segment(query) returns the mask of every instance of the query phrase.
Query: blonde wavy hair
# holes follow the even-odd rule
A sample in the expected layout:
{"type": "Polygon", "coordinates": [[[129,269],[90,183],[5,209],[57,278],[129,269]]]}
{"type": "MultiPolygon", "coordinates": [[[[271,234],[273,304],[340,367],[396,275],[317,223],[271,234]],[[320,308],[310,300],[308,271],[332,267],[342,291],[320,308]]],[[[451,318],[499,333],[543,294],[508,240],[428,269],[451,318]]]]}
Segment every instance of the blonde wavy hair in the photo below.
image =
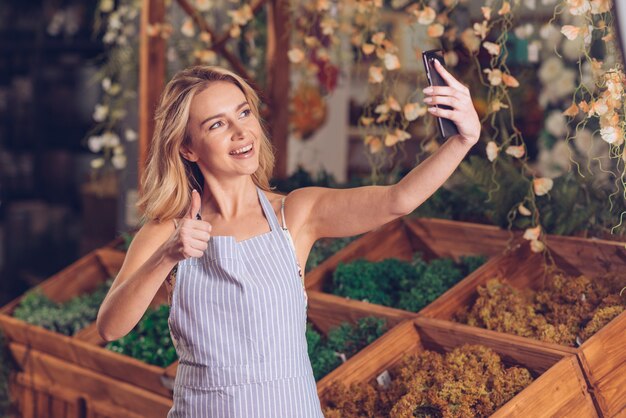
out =
{"type": "MultiPolygon", "coordinates": [[[[194,96],[204,90],[213,82],[222,81],[231,83],[241,89],[255,116],[262,122],[259,112],[259,98],[255,91],[243,78],[224,68],[212,66],[195,66],[178,72],[166,86],[161,96],[159,105],[155,114],[155,128],[146,166],[141,179],[141,194],[137,205],[143,216],[143,221],[155,220],[165,221],[184,216],[191,202],[191,192],[194,188],[201,191],[204,185],[204,179],[196,163],[186,160],[180,152],[181,146],[187,144],[190,140],[188,125],[190,106],[194,96]]],[[[271,191],[269,181],[273,171],[275,159],[273,147],[263,128],[259,151],[259,167],[252,177],[254,183],[263,190],[271,191]]]]}

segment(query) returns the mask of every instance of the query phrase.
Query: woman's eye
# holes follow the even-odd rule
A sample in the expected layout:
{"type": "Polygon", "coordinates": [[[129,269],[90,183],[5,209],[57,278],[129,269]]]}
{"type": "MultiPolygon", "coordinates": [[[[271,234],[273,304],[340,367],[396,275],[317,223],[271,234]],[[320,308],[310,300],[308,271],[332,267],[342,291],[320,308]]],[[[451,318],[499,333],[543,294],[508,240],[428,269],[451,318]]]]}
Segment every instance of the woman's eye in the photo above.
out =
{"type": "Polygon", "coordinates": [[[242,111],[242,115],[245,117],[249,116],[251,113],[251,109],[246,109],[242,111]]]}
{"type": "Polygon", "coordinates": [[[209,131],[210,130],[220,127],[222,123],[223,122],[219,121],[215,123],[209,127],[209,131]]]}

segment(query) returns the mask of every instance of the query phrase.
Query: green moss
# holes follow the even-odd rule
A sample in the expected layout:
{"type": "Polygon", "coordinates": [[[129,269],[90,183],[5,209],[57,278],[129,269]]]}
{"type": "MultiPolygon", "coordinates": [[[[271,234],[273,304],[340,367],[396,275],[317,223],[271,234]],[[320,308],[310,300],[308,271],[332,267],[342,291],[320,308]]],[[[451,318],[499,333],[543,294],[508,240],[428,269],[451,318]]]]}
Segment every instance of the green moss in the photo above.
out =
{"type": "Polygon", "coordinates": [[[162,305],[155,309],[149,309],[133,330],[125,336],[117,340],[107,344],[106,348],[112,351],[129,356],[150,364],[162,367],[166,367],[173,363],[177,358],[176,350],[171,339],[168,325],[169,309],[169,305],[162,305]]]}
{"type": "Polygon", "coordinates": [[[51,300],[38,289],[28,292],[22,299],[12,315],[16,318],[43,328],[69,336],[73,335],[83,328],[96,320],[98,310],[114,279],[109,279],[97,287],[95,291],[89,294],[84,294],[73,298],[63,303],[58,303],[51,300]]]}
{"type": "Polygon", "coordinates": [[[323,336],[315,330],[311,324],[307,324],[306,336],[308,345],[308,352],[311,362],[315,378],[319,380],[343,363],[343,358],[348,359],[362,349],[373,342],[385,332],[387,328],[385,319],[373,317],[366,317],[358,320],[355,325],[345,322],[339,326],[330,330],[327,337],[323,336]]]}
{"type": "Polygon", "coordinates": [[[426,262],[420,253],[416,253],[411,262],[394,259],[388,259],[378,262],[371,262],[362,259],[347,263],[340,263],[334,273],[332,284],[327,291],[337,295],[415,312],[422,309],[476,268],[485,262],[486,258],[481,256],[464,257],[459,265],[451,259],[443,258],[426,262]]]}
{"type": "Polygon", "coordinates": [[[355,237],[335,238],[323,238],[315,242],[310,252],[306,265],[306,271],[308,272],[342,249],[360,236],[353,236],[355,237]]]}

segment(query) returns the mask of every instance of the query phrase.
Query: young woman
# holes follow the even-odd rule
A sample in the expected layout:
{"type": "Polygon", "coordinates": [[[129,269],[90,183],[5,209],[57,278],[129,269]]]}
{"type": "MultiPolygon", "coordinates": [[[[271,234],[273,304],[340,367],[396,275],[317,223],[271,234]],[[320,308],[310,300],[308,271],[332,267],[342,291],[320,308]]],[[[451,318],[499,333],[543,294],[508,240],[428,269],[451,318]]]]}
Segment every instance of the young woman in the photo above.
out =
{"type": "Polygon", "coordinates": [[[467,88],[454,79],[442,66],[436,67],[450,86],[425,89],[432,114],[453,120],[461,134],[450,138],[430,157],[392,186],[371,186],[338,190],[316,187],[298,189],[285,196],[272,192],[269,183],[275,159],[259,118],[258,99],[252,88],[236,74],[218,67],[197,66],[180,72],[167,84],[156,114],[155,134],[142,184],[142,194],[139,204],[146,221],[132,242],[122,267],[100,309],[97,324],[102,337],[109,341],[125,336],[137,323],[164,281],[170,293],[170,331],[180,358],[174,388],[174,404],[168,417],[288,417],[292,418],[323,417],[305,341],[306,301],[302,270],[314,241],[323,237],[343,237],[364,233],[411,212],[440,187],[479,138],[480,125],[467,88]],[[439,109],[435,105],[450,105],[452,110],[439,109]],[[170,273],[176,269],[175,281],[170,273]]]}

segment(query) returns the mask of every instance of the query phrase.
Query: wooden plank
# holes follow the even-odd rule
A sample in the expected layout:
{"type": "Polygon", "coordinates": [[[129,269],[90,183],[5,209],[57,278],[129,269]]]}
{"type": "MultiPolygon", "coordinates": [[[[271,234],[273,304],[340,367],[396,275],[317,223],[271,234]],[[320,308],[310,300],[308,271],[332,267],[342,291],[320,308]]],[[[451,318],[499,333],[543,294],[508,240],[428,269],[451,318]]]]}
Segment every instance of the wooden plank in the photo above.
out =
{"type": "Polygon", "coordinates": [[[290,63],[287,53],[289,49],[289,38],[291,17],[289,11],[289,2],[285,0],[268,0],[267,7],[268,20],[267,29],[267,63],[268,85],[267,89],[268,105],[272,110],[269,114],[270,137],[276,149],[274,174],[274,178],[285,178],[287,174],[287,145],[289,130],[289,119],[290,63]]]}
{"type": "Polygon", "coordinates": [[[152,392],[161,396],[172,397],[172,391],[163,385],[161,378],[165,371],[162,367],[148,364],[132,357],[113,352],[102,347],[92,345],[91,343],[78,340],[73,340],[68,348],[73,354],[73,358],[77,359],[73,363],[73,364],[110,378],[131,384],[139,388],[152,392]]]}
{"type": "Polygon", "coordinates": [[[459,260],[460,256],[469,255],[484,255],[489,257],[501,254],[508,244],[513,244],[513,240],[520,235],[494,226],[441,219],[405,217],[405,222],[411,234],[418,237],[429,246],[438,257],[449,257],[459,260]]]}
{"type": "Polygon", "coordinates": [[[168,412],[172,405],[172,399],[138,388],[133,385],[113,379],[103,375],[66,362],[44,353],[34,350],[29,350],[21,344],[11,343],[9,349],[21,368],[26,372],[40,375],[45,379],[52,381],[69,389],[74,390],[96,401],[109,402],[119,407],[126,409],[133,413],[151,417],[166,417],[168,412]]]}
{"type": "Polygon", "coordinates": [[[165,0],[143,0],[141,9],[139,64],[139,153],[138,168],[139,186],[144,171],[154,130],[154,115],[165,81],[165,53],[166,41],[160,36],[150,37],[148,28],[152,25],[165,22],[165,0]]]}
{"type": "Polygon", "coordinates": [[[105,247],[95,250],[96,255],[100,263],[104,269],[107,273],[109,277],[116,277],[120,270],[125,259],[126,253],[121,251],[105,247]]]}
{"type": "Polygon", "coordinates": [[[107,402],[95,401],[88,399],[86,401],[86,407],[87,411],[86,416],[88,418],[142,418],[146,415],[138,414],[134,413],[122,408],[118,407],[107,402]]]}
{"type": "Polygon", "coordinates": [[[555,236],[551,235],[547,237],[547,243],[552,253],[566,260],[578,269],[584,274],[591,275],[595,275],[613,272],[616,266],[623,266],[626,262],[626,243],[622,242],[574,237],[555,236]]]}
{"type": "Polygon", "coordinates": [[[84,400],[79,393],[60,386],[54,382],[48,381],[35,374],[28,374],[20,372],[16,374],[12,379],[11,383],[18,393],[15,397],[18,401],[18,407],[22,412],[22,416],[31,416],[39,418],[82,418],[84,409],[84,400]]]}
{"type": "Polygon", "coordinates": [[[64,335],[58,334],[40,327],[26,323],[7,315],[0,315],[0,327],[8,342],[17,342],[27,346],[44,350],[48,353],[71,362],[77,361],[73,352],[67,348],[72,343],[72,338],[64,335]]]}
{"type": "Polygon", "coordinates": [[[387,323],[390,328],[407,319],[416,317],[415,313],[373,304],[348,299],[332,295],[314,291],[308,291],[308,318],[319,330],[326,334],[330,329],[338,326],[343,322],[348,322],[355,323],[360,319],[367,316],[374,316],[386,319],[387,323]]]}
{"type": "Polygon", "coordinates": [[[596,400],[603,415],[609,417],[626,415],[626,351],[625,346],[626,336],[626,312],[624,312],[593,336],[581,346],[578,355],[585,374],[589,382],[592,394],[596,400]]]}
{"type": "Polygon", "coordinates": [[[527,388],[503,406],[491,416],[492,418],[511,417],[600,417],[586,388],[586,383],[575,356],[570,356],[562,359],[547,372],[540,376],[527,388]]]}

